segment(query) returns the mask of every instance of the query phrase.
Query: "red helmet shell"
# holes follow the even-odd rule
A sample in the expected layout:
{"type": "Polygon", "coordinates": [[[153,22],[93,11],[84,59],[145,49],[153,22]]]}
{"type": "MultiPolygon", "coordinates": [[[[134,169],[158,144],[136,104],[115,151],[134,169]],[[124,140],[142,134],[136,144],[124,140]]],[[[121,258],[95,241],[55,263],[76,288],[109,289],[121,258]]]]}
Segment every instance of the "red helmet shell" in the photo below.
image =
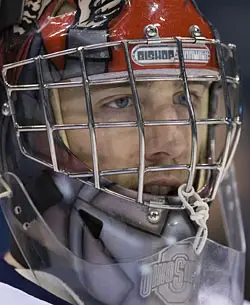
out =
{"type": "MultiPolygon", "coordinates": [[[[159,38],[173,38],[178,37],[187,38],[191,38],[190,27],[194,25],[199,27],[203,36],[207,39],[215,39],[212,27],[206,19],[201,14],[193,0],[141,0],[121,1],[118,5],[116,0],[114,0],[110,3],[114,2],[116,7],[120,5],[120,9],[116,9],[116,16],[111,18],[102,29],[107,30],[107,41],[111,42],[125,40],[134,40],[145,39],[145,27],[149,25],[153,25],[158,28],[159,38]]],[[[90,4],[80,4],[76,6],[73,0],[64,1],[76,7],[75,11],[59,16],[52,16],[58,2],[53,0],[43,11],[37,19],[38,31],[31,30],[25,33],[25,37],[17,39],[19,42],[15,52],[15,59],[8,62],[18,61],[27,58],[29,47],[32,40],[37,31],[41,33],[45,49],[47,53],[52,53],[62,51],[67,49],[67,36],[68,30],[72,25],[76,25],[80,30],[81,26],[88,30],[88,24],[78,24],[82,10],[89,9],[90,4]],[[81,8],[80,5],[85,5],[85,8],[81,8]]],[[[193,46],[187,46],[196,50],[200,48],[206,49],[209,55],[206,61],[197,61],[186,62],[186,68],[218,71],[218,66],[214,44],[208,43],[206,45],[198,43],[193,43],[193,46]]],[[[119,72],[128,70],[127,69],[123,48],[112,48],[112,58],[109,62],[108,67],[108,72],[119,72]]],[[[160,69],[179,68],[178,59],[172,62],[141,65],[132,60],[132,66],[134,70],[153,69],[160,69]]],[[[61,71],[64,67],[64,60],[63,56],[58,56],[52,60],[61,71]]],[[[129,50],[131,54],[135,46],[130,45],[129,50]]],[[[97,28],[92,26],[89,29],[93,31],[97,28]]]]}

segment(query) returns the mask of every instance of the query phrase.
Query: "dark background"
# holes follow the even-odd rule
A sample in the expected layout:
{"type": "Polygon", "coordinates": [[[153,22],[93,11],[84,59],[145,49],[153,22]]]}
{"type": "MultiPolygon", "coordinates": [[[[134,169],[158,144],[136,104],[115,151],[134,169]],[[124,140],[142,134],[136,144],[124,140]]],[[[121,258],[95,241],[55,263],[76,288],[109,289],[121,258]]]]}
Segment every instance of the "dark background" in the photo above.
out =
{"type": "Polygon", "coordinates": [[[250,300],[250,223],[249,219],[250,211],[250,204],[248,196],[250,196],[250,159],[249,155],[250,149],[250,123],[249,119],[250,115],[250,97],[250,62],[249,58],[250,54],[250,0],[215,0],[211,1],[199,0],[195,0],[201,10],[219,31],[222,41],[227,43],[231,42],[237,45],[238,49],[238,57],[241,70],[242,84],[242,96],[244,107],[244,120],[242,136],[240,142],[235,161],[236,167],[237,179],[240,198],[242,209],[246,240],[248,250],[247,253],[245,298],[250,300]]]}
{"type": "MultiPolygon", "coordinates": [[[[247,245],[250,250],[250,224],[249,218],[250,212],[249,198],[250,192],[250,175],[249,171],[250,167],[250,159],[249,155],[250,147],[250,120],[249,122],[250,110],[248,96],[250,96],[250,64],[249,60],[250,50],[250,0],[214,0],[210,1],[206,0],[196,0],[197,3],[200,9],[219,31],[223,42],[227,43],[232,42],[238,46],[238,57],[241,68],[242,82],[242,95],[244,107],[244,118],[243,131],[240,144],[236,156],[236,166],[238,185],[243,215],[247,245]]],[[[8,247],[8,240],[9,234],[0,210],[0,254],[4,252],[8,247]]],[[[247,254],[246,279],[246,290],[245,295],[248,300],[250,300],[250,251],[247,254]]]]}

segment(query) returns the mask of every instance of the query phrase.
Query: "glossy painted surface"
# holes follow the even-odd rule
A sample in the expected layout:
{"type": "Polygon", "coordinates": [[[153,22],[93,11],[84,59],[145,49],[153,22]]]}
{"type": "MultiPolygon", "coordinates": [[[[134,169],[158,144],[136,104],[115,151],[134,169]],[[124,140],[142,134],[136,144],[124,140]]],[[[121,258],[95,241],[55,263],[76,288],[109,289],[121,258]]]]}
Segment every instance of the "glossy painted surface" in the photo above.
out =
{"type": "MultiPolygon", "coordinates": [[[[119,14],[113,19],[108,22],[100,29],[106,32],[106,41],[134,40],[145,39],[145,35],[144,30],[147,25],[152,24],[158,29],[160,38],[186,37],[191,38],[190,31],[190,26],[198,25],[203,36],[208,39],[213,39],[214,35],[209,24],[200,13],[192,1],[158,0],[151,1],[140,0],[136,0],[123,5],[119,14]]],[[[52,2],[46,10],[45,14],[40,18],[39,22],[40,30],[43,40],[43,44],[47,53],[51,53],[61,51],[67,49],[68,30],[75,24],[78,25],[79,14],[77,11],[60,16],[52,17],[50,15],[56,3],[52,2]]],[[[114,72],[127,70],[124,52],[121,48],[112,51],[112,58],[109,62],[108,70],[114,72]]],[[[194,64],[187,63],[185,67],[192,68],[218,70],[215,53],[215,49],[213,45],[207,44],[211,54],[209,62],[194,64]]],[[[144,66],[138,65],[133,62],[133,68],[140,70],[144,69],[167,68],[178,68],[178,63],[153,66],[148,65],[144,66]]],[[[62,69],[64,65],[63,57],[52,59],[58,68],[62,69]]],[[[94,26],[88,27],[84,29],[89,31],[89,35],[100,30],[94,26]]],[[[78,27],[79,33],[83,28],[80,23],[78,27]]],[[[25,49],[29,48],[27,44],[25,49]]],[[[33,35],[36,33],[29,33],[33,35]]]]}
{"type": "MultiPolygon", "coordinates": [[[[136,1],[132,1],[130,5],[124,7],[120,15],[110,22],[109,37],[109,41],[118,41],[124,39],[128,40],[145,38],[144,30],[147,25],[152,24],[158,28],[159,36],[161,38],[187,37],[191,38],[190,31],[190,26],[197,25],[199,27],[203,36],[209,39],[215,38],[214,37],[210,26],[197,9],[193,3],[193,1],[179,1],[157,0],[152,1],[138,0],[136,1]]],[[[115,71],[125,70],[124,59],[122,51],[117,50],[113,59],[109,66],[110,70],[115,71]]],[[[186,67],[197,68],[217,69],[216,59],[215,58],[214,47],[210,45],[207,45],[211,53],[211,58],[208,64],[197,65],[187,64],[186,67]]],[[[178,68],[178,64],[158,66],[160,68],[178,68]]],[[[147,69],[151,67],[143,67],[133,64],[133,69],[147,69]]]]}

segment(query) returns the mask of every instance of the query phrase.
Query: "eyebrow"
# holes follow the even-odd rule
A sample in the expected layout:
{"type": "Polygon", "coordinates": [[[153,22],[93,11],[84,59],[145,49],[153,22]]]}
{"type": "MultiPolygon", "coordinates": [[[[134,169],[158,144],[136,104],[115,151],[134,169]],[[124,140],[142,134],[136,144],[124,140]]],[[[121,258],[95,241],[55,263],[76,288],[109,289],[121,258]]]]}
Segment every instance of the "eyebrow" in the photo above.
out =
{"type": "MultiPolygon", "coordinates": [[[[209,88],[210,84],[210,83],[206,81],[207,82],[203,81],[188,81],[188,86],[192,86],[196,85],[204,87],[204,89],[207,88],[209,88]]],[[[176,83],[175,88],[185,87],[184,86],[184,85],[182,81],[180,79],[180,82],[176,83]]]]}
{"type": "MultiPolygon", "coordinates": [[[[188,81],[188,85],[190,86],[195,85],[201,86],[205,89],[209,88],[210,84],[209,82],[201,81],[188,81]]],[[[154,82],[157,82],[157,80],[155,81],[143,81],[137,82],[136,86],[138,87],[150,89],[154,82]]],[[[106,85],[93,85],[92,89],[98,89],[98,91],[101,90],[112,89],[114,88],[114,84],[108,84],[106,85]]],[[[131,88],[129,81],[124,83],[119,83],[115,84],[115,88],[119,90],[119,88],[131,88]]],[[[184,87],[183,84],[182,80],[176,81],[175,79],[174,83],[175,82],[174,88],[176,89],[180,89],[184,87]]]]}
{"type": "Polygon", "coordinates": [[[98,84],[99,85],[94,85],[90,86],[93,87],[91,88],[95,90],[96,89],[101,90],[99,89],[103,90],[107,89],[120,88],[126,88],[130,87],[130,85],[127,81],[126,83],[109,84],[100,85],[98,84]]]}

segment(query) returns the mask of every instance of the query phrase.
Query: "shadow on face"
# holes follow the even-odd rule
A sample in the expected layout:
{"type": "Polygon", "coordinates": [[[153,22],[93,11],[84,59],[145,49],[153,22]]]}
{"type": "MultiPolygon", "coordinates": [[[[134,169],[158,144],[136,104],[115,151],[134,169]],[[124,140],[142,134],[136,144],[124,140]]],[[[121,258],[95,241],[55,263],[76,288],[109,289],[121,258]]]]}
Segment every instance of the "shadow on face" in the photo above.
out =
{"type": "MultiPolygon", "coordinates": [[[[146,167],[190,164],[192,142],[191,129],[189,125],[178,124],[182,122],[187,122],[189,115],[188,104],[181,81],[156,81],[152,82],[137,82],[137,90],[140,109],[139,113],[144,120],[145,162],[146,167]],[[167,125],[166,121],[173,121],[167,125]]],[[[94,129],[97,145],[98,161],[100,170],[115,170],[127,168],[137,168],[140,163],[140,133],[138,127],[138,110],[135,105],[136,101],[128,84],[91,86],[91,101],[94,120],[99,127],[94,129]],[[108,123],[113,123],[113,127],[107,127],[108,123]],[[129,123],[125,128],[124,123],[129,123]],[[101,128],[101,124],[107,126],[101,128]]],[[[56,94],[61,108],[54,109],[56,120],[66,124],[88,124],[88,115],[83,88],[67,88],[59,89],[56,94]]],[[[68,130],[63,136],[68,147],[77,157],[91,168],[93,168],[91,141],[88,129],[83,130],[68,130]]],[[[209,83],[189,82],[190,95],[196,119],[207,118],[209,90],[209,83]]],[[[167,176],[172,183],[177,185],[186,181],[189,172],[182,170],[173,170],[161,172],[149,172],[145,174],[145,185],[154,180],[164,180],[167,176]]],[[[138,184],[138,179],[136,174],[114,175],[108,177],[111,181],[116,182],[125,187],[136,189],[138,184]]],[[[203,152],[206,145],[207,133],[207,128],[203,126],[198,126],[198,151],[203,152]]]]}

